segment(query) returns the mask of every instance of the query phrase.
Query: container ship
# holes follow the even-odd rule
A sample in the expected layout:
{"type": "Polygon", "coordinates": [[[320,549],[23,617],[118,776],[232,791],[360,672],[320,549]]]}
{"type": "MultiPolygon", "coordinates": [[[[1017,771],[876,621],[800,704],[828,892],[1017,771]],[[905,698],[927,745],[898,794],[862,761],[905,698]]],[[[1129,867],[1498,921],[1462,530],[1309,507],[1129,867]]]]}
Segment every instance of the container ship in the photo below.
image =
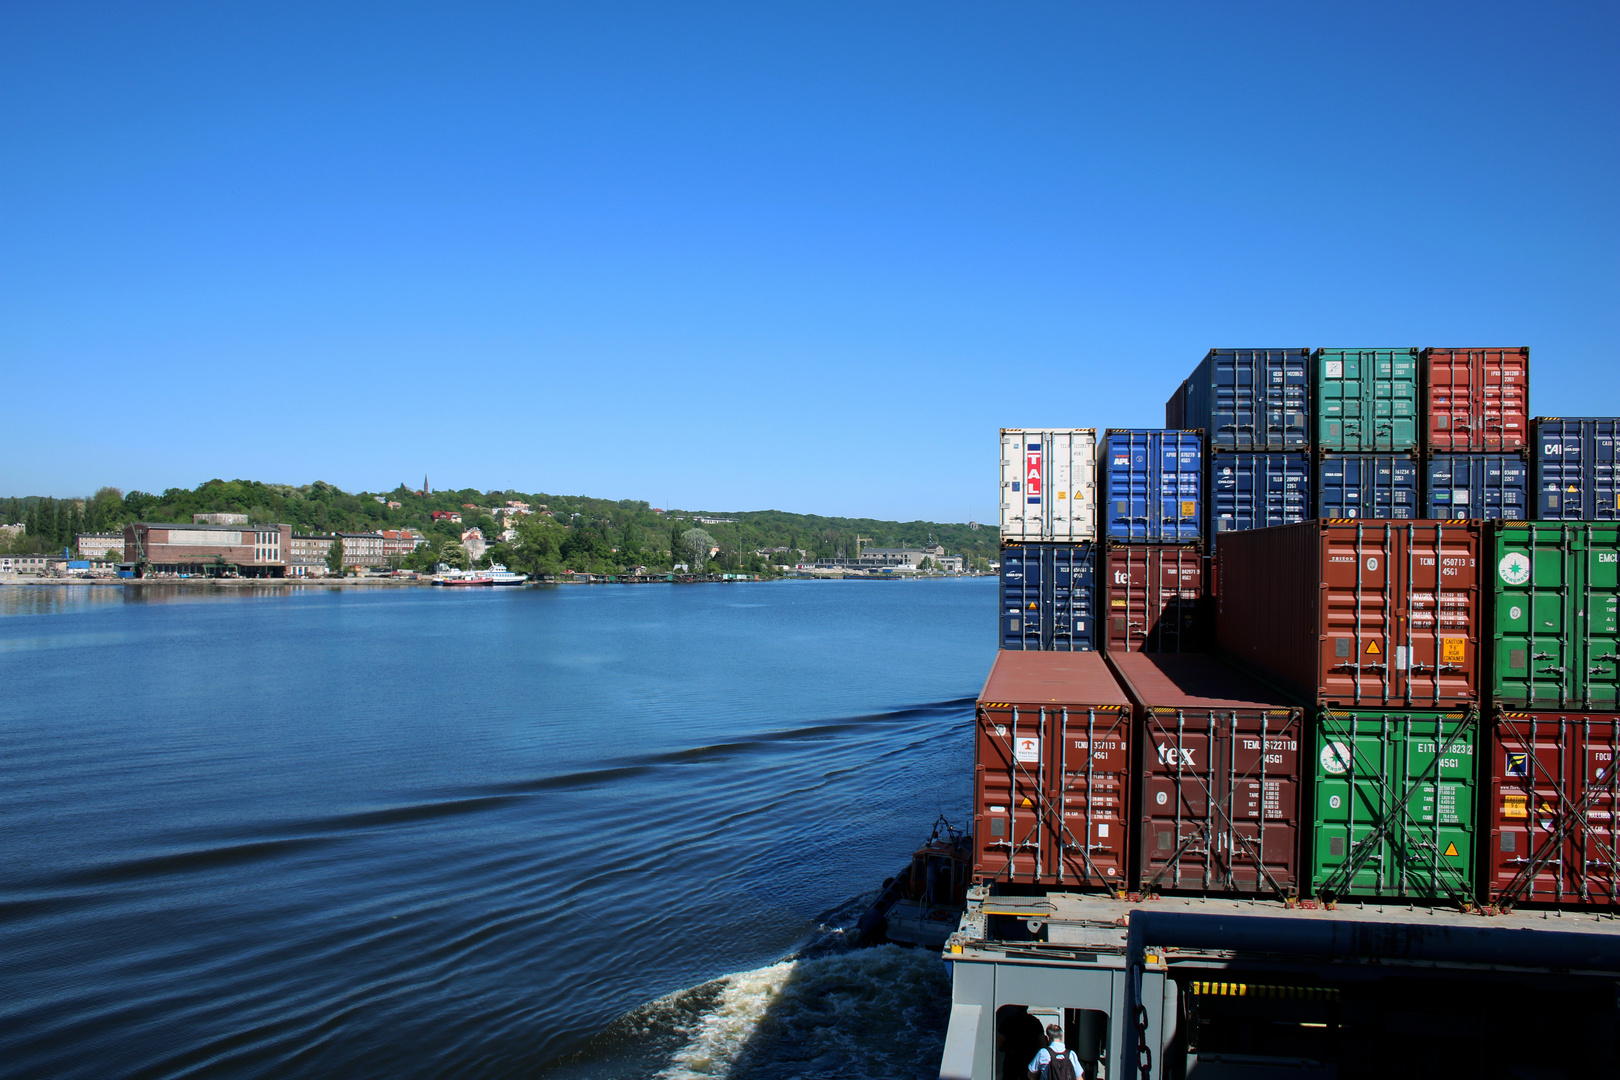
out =
{"type": "Polygon", "coordinates": [[[1090,1078],[1620,1076],[1620,547],[1614,418],[1531,416],[1528,348],[1212,349],[1168,398],[1164,429],[1010,428],[1001,431],[1000,648],[977,703],[965,913],[943,947],[954,985],[941,1077],[979,1080],[1021,1078],[1054,1022],[1090,1078]]]}

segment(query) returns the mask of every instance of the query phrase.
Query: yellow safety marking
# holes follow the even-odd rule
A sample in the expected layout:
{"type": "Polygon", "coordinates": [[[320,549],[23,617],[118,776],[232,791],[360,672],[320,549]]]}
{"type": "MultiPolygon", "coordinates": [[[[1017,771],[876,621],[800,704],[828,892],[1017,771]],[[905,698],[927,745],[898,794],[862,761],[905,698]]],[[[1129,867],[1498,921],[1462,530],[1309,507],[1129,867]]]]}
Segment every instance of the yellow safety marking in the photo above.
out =
{"type": "Polygon", "coordinates": [[[1447,848],[1443,854],[1449,857],[1454,857],[1459,854],[1454,842],[1448,844],[1447,848]]]}
{"type": "Polygon", "coordinates": [[[1376,655],[1381,654],[1381,651],[1376,640],[1369,642],[1366,651],[1367,654],[1372,655],[1376,655]]]}
{"type": "Polygon", "coordinates": [[[1034,805],[1026,795],[1020,803],[1020,808],[1031,807],[1034,805]]]}
{"type": "Polygon", "coordinates": [[[1465,661],[1466,649],[1466,640],[1459,638],[1447,638],[1442,640],[1442,658],[1445,663],[1461,663],[1465,661]]]}

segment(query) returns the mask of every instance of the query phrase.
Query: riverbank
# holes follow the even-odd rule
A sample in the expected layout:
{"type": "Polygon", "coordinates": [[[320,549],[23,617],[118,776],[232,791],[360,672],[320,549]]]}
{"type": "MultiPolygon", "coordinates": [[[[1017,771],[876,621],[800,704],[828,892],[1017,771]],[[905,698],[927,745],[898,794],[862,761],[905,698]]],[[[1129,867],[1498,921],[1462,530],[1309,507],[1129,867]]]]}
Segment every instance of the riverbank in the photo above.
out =
{"type": "MultiPolygon", "coordinates": [[[[184,578],[48,577],[21,575],[0,576],[0,586],[89,586],[101,588],[178,588],[223,591],[238,589],[315,589],[432,587],[428,576],[414,578],[369,577],[221,578],[192,577],[184,578]]],[[[827,580],[906,581],[937,580],[942,577],[966,577],[995,576],[976,574],[950,575],[917,575],[871,574],[837,571],[803,572],[777,577],[760,575],[610,574],[583,574],[549,575],[517,587],[577,585],[674,583],[679,584],[754,582],[790,580],[827,580]]]]}

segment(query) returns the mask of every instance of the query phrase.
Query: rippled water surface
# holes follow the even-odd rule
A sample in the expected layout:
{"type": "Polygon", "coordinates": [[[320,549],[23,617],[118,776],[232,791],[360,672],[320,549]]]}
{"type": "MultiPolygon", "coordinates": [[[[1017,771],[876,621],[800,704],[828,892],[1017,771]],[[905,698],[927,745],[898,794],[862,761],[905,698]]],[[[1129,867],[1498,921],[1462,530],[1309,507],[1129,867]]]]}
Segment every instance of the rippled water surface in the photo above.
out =
{"type": "Polygon", "coordinates": [[[903,862],[940,812],[960,823],[969,804],[971,703],[994,655],[994,583],[985,579],[487,590],[309,590],[246,596],[92,587],[0,587],[0,1077],[83,1077],[902,1077],[926,1074],[917,1052],[942,1038],[948,985],[938,958],[893,948],[847,951],[833,947],[861,897],[903,862]]]}

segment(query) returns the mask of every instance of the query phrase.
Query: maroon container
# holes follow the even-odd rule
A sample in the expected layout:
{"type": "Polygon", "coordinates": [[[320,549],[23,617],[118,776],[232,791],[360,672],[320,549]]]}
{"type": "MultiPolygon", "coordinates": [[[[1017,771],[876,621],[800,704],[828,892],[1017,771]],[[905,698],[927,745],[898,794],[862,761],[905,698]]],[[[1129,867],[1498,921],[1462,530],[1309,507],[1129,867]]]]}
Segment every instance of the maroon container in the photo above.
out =
{"type": "Polygon", "coordinates": [[[1423,381],[1425,446],[1446,452],[1494,452],[1523,450],[1530,437],[1528,391],[1529,348],[1431,348],[1424,351],[1420,367],[1423,381]]]}
{"type": "Polygon", "coordinates": [[[1278,694],[1206,655],[1127,653],[1108,656],[1143,718],[1140,761],[1141,825],[1136,867],[1142,891],[1294,896],[1299,892],[1302,709],[1288,705],[1278,694]]]}
{"type": "Polygon", "coordinates": [[[1069,890],[1123,889],[1128,873],[1131,704],[1100,654],[1092,652],[1049,652],[1000,650],[978,703],[975,761],[975,881],[1062,888],[1069,890]]]}
{"type": "Polygon", "coordinates": [[[1105,647],[1107,651],[1194,652],[1208,647],[1208,607],[1204,598],[1204,558],[1194,546],[1137,544],[1111,547],[1106,554],[1105,579],[1107,583],[1101,612],[1105,625],[1105,647]]]}
{"type": "Polygon", "coordinates": [[[1462,521],[1326,519],[1223,535],[1217,551],[1217,642],[1222,652],[1304,703],[1345,707],[1451,708],[1479,700],[1482,595],[1478,584],[1482,523],[1462,521]]]}
{"type": "Polygon", "coordinates": [[[1527,903],[1612,907],[1620,903],[1620,831],[1616,765],[1620,758],[1620,714],[1571,712],[1498,712],[1493,722],[1488,890],[1493,901],[1504,906],[1527,903]]]}

